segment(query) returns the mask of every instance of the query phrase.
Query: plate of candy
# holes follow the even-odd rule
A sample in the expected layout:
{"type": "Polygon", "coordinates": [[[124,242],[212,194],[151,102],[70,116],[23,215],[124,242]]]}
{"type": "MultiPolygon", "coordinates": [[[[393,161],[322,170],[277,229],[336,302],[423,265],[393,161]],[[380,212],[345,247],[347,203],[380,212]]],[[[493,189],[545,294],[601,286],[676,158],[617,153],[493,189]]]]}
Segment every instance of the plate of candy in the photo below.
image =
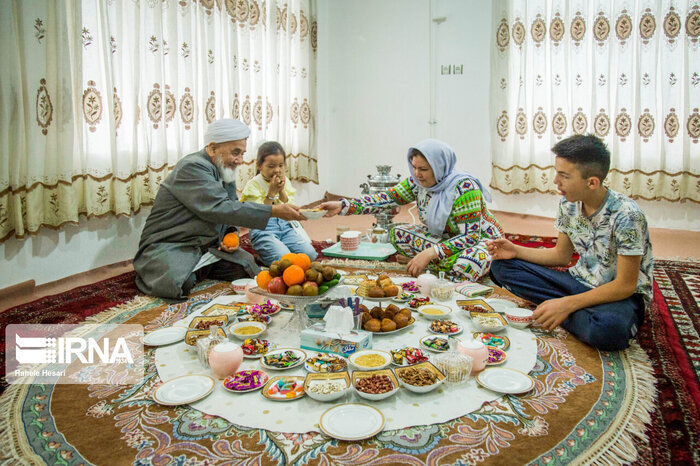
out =
{"type": "Polygon", "coordinates": [[[266,302],[254,305],[247,310],[251,314],[260,314],[268,316],[273,315],[281,311],[281,307],[278,301],[272,300],[267,300],[266,302]]]}
{"type": "Polygon", "coordinates": [[[306,358],[306,354],[303,350],[295,348],[280,348],[270,351],[260,358],[260,364],[265,368],[271,370],[287,370],[302,364],[306,358]]]}
{"type": "Polygon", "coordinates": [[[243,357],[249,359],[258,359],[276,346],[269,341],[270,340],[253,338],[248,338],[242,343],[241,347],[243,351],[243,357]]]}
{"type": "Polygon", "coordinates": [[[343,357],[338,355],[332,354],[318,353],[316,356],[309,358],[305,361],[305,368],[308,372],[317,373],[321,373],[338,372],[347,370],[347,360],[343,357]]]}
{"type": "Polygon", "coordinates": [[[257,370],[244,370],[227,377],[223,380],[223,385],[226,390],[236,393],[244,393],[254,391],[262,388],[269,379],[268,375],[265,372],[257,370]]]}
{"type": "Polygon", "coordinates": [[[301,376],[278,376],[269,380],[265,386],[263,387],[262,394],[265,398],[276,401],[290,401],[298,399],[305,395],[304,384],[305,377],[301,376]]]}
{"type": "Polygon", "coordinates": [[[424,354],[419,348],[411,347],[406,347],[395,350],[391,350],[392,358],[392,362],[395,366],[404,367],[428,361],[429,359],[428,355],[424,354]]]}
{"type": "Polygon", "coordinates": [[[430,335],[422,338],[420,341],[421,346],[425,348],[430,351],[437,352],[445,352],[449,350],[449,344],[448,339],[449,338],[435,335],[430,335]]]}

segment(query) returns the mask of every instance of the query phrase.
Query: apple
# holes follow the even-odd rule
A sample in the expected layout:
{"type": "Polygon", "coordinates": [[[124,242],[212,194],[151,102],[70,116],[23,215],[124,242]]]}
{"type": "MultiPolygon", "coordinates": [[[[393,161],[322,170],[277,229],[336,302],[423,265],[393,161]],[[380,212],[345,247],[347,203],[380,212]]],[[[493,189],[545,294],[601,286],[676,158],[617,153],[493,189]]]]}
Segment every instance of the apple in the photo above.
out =
{"type": "Polygon", "coordinates": [[[287,290],[287,287],[282,278],[283,277],[274,277],[268,285],[268,291],[275,294],[285,294],[287,290]]]}
{"type": "Polygon", "coordinates": [[[302,291],[304,296],[317,296],[318,294],[318,285],[316,282],[312,281],[306,281],[302,286],[302,291]]]}

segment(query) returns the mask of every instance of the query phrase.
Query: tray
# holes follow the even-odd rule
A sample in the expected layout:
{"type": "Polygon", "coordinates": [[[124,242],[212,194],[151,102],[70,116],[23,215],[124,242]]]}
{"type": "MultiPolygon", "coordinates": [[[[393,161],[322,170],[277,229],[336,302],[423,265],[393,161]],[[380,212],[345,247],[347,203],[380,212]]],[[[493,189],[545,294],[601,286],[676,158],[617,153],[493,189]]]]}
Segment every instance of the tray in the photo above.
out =
{"type": "Polygon", "coordinates": [[[364,260],[375,260],[380,261],[385,259],[397,252],[393,245],[389,243],[377,243],[361,242],[357,250],[351,251],[345,251],[341,249],[339,242],[332,246],[321,251],[325,256],[333,257],[350,258],[364,260]]]}
{"type": "Polygon", "coordinates": [[[313,303],[320,300],[328,299],[328,298],[338,286],[342,285],[344,279],[342,274],[337,284],[324,293],[316,296],[308,296],[286,295],[271,293],[256,286],[251,288],[249,291],[255,294],[263,296],[269,299],[278,301],[281,307],[289,308],[290,306],[303,308],[305,305],[313,303]]]}

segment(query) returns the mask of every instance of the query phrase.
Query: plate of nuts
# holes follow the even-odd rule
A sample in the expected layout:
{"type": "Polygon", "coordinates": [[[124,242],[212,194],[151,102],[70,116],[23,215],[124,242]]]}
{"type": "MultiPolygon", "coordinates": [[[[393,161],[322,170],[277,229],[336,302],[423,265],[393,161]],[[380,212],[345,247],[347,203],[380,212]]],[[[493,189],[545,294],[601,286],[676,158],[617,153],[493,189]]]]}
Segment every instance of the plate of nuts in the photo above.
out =
{"type": "Polygon", "coordinates": [[[384,369],[376,371],[354,371],[352,374],[353,386],[358,395],[369,400],[376,401],[388,398],[398,391],[399,387],[399,383],[395,375],[391,369],[384,369]]]}
{"type": "Polygon", "coordinates": [[[433,320],[430,325],[429,329],[432,333],[448,335],[457,335],[463,332],[463,326],[457,323],[453,322],[449,320],[433,320]]]}
{"type": "Polygon", "coordinates": [[[309,373],[305,379],[304,388],[306,393],[309,397],[318,401],[334,401],[341,397],[346,393],[350,386],[350,379],[347,371],[332,373],[309,373]]]}
{"type": "Polygon", "coordinates": [[[424,362],[410,367],[401,367],[395,369],[396,374],[402,386],[410,391],[418,393],[426,393],[432,391],[444,382],[445,376],[439,369],[429,362],[424,362]]]}

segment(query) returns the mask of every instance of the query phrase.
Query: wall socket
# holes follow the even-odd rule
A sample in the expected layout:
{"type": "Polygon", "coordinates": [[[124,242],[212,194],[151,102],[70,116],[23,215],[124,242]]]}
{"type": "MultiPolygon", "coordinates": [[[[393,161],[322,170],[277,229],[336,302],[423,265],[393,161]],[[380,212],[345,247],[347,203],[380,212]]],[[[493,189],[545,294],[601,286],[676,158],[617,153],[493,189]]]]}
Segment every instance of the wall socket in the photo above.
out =
{"type": "Polygon", "coordinates": [[[459,75],[463,74],[463,65],[461,64],[459,65],[453,65],[453,74],[457,75],[458,73],[459,75]]]}
{"type": "Polygon", "coordinates": [[[441,65],[441,74],[443,75],[447,75],[452,74],[452,69],[451,65],[441,65]]]}

